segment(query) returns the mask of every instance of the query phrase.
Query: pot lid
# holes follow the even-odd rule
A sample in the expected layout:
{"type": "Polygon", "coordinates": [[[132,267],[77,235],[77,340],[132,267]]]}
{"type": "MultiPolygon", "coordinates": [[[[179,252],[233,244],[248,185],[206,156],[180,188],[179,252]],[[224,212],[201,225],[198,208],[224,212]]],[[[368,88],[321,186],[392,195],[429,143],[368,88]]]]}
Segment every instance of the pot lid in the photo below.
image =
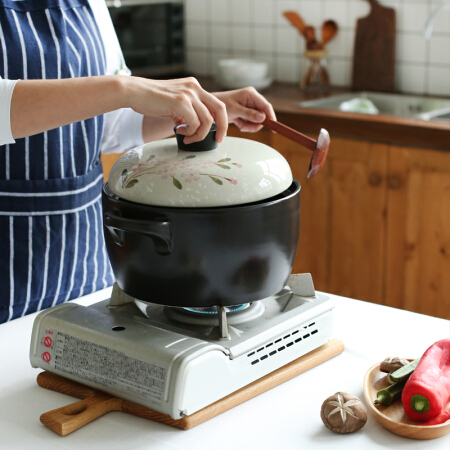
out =
{"type": "Polygon", "coordinates": [[[109,188],[115,194],[124,199],[139,203],[158,206],[179,207],[213,207],[245,204],[270,198],[286,190],[292,184],[292,175],[289,165],[283,156],[269,146],[247,139],[228,137],[219,145],[215,140],[215,124],[204,141],[185,145],[182,141],[184,136],[176,134],[177,138],[171,138],[142,145],[127,152],[118,159],[111,170],[109,178],[109,188]]]}

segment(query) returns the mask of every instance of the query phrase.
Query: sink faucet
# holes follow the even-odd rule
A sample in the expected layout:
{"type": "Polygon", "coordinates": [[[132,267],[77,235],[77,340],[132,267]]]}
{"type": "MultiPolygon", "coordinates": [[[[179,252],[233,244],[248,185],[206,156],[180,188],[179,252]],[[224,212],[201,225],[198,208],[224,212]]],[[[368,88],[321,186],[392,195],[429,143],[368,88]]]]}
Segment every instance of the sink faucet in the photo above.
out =
{"type": "Polygon", "coordinates": [[[434,10],[428,19],[425,27],[424,34],[425,39],[430,39],[434,25],[435,21],[442,11],[447,10],[445,9],[450,9],[450,0],[446,0],[439,6],[438,6],[436,10],[434,10]]]}

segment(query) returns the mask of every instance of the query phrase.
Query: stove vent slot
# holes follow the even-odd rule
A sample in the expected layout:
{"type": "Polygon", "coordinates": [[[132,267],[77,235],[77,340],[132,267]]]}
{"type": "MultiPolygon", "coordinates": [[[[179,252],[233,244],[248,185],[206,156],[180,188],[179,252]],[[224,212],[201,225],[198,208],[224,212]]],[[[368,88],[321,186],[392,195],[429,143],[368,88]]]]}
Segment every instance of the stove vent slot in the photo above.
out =
{"type": "Polygon", "coordinates": [[[260,358],[251,361],[251,364],[254,365],[259,362],[268,359],[269,356],[273,356],[289,347],[291,347],[295,344],[297,344],[306,339],[319,332],[317,328],[299,337],[294,336],[303,331],[304,332],[310,327],[314,326],[316,322],[312,322],[312,323],[305,326],[286,335],[282,338],[279,338],[273,342],[271,342],[260,348],[247,354],[248,357],[253,356],[257,353],[261,352],[265,349],[269,348],[282,341],[289,338],[294,339],[291,341],[286,343],[266,354],[261,355],[260,358]]]}

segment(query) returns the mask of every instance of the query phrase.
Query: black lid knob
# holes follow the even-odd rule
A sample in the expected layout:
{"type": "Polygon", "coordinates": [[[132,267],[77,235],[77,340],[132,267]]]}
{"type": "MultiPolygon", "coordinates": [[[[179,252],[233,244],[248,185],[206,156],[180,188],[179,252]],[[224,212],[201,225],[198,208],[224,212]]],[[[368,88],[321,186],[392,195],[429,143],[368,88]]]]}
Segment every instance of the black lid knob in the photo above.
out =
{"type": "Polygon", "coordinates": [[[216,136],[216,131],[217,127],[216,124],[212,124],[211,128],[207,135],[202,141],[195,142],[188,144],[184,144],[183,140],[185,136],[177,133],[177,129],[186,125],[180,124],[175,127],[174,129],[177,141],[178,149],[182,150],[195,152],[202,151],[207,151],[212,150],[218,147],[218,143],[215,138],[216,136]]]}

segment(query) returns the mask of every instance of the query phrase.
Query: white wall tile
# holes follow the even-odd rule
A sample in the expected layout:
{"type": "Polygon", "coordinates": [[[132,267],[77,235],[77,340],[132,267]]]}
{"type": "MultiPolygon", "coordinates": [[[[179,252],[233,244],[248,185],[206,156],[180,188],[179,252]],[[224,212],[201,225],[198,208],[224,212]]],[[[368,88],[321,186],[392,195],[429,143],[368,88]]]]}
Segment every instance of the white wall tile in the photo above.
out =
{"type": "Polygon", "coordinates": [[[248,26],[238,25],[232,26],[231,35],[231,43],[233,51],[247,51],[249,52],[251,48],[251,44],[250,29],[248,26]]]}
{"type": "Polygon", "coordinates": [[[186,36],[187,46],[191,48],[207,48],[210,44],[208,37],[208,28],[206,24],[196,24],[188,23],[186,26],[186,36]]]}
{"type": "Polygon", "coordinates": [[[297,2],[297,10],[307,25],[311,25],[317,28],[321,25],[324,20],[322,12],[321,3],[319,0],[302,0],[301,2],[297,2]]]}
{"type": "Polygon", "coordinates": [[[436,67],[430,66],[428,69],[428,80],[427,93],[433,95],[450,95],[450,68],[440,67],[436,67]]]}
{"type": "Polygon", "coordinates": [[[294,11],[298,12],[297,8],[298,6],[294,0],[278,0],[274,2],[274,14],[275,24],[284,25],[289,23],[283,15],[283,11],[294,11]]]}
{"type": "Polygon", "coordinates": [[[299,59],[294,57],[277,56],[275,59],[276,66],[276,70],[275,75],[277,80],[287,82],[300,82],[300,66],[299,59]]]}
{"type": "Polygon", "coordinates": [[[220,51],[214,51],[211,56],[212,75],[216,76],[218,72],[218,61],[224,59],[228,59],[232,56],[227,52],[222,51],[218,50],[220,51]]]}
{"type": "Polygon", "coordinates": [[[190,51],[187,57],[187,69],[195,75],[208,75],[212,73],[212,68],[211,63],[210,54],[203,51],[196,51],[192,50],[194,51],[190,51]]]}
{"type": "Polygon", "coordinates": [[[355,29],[352,29],[348,31],[344,31],[343,34],[345,38],[345,44],[346,54],[345,56],[353,59],[355,40],[355,29]]]}
{"type": "Polygon", "coordinates": [[[334,20],[338,25],[340,29],[347,26],[349,11],[348,2],[341,0],[335,1],[325,1],[324,6],[324,20],[334,20]]]}
{"type": "Polygon", "coordinates": [[[214,25],[211,31],[211,42],[213,50],[227,50],[230,46],[230,28],[226,25],[214,25]]]}
{"type": "Polygon", "coordinates": [[[273,0],[258,0],[254,2],[253,11],[253,17],[255,24],[271,25],[275,23],[274,10],[274,4],[273,0]]]}
{"type": "Polygon", "coordinates": [[[450,35],[445,36],[433,36],[429,43],[429,47],[430,51],[429,56],[429,62],[432,64],[446,64],[450,66],[450,35]]]}
{"type": "Polygon", "coordinates": [[[397,61],[404,62],[421,62],[425,61],[426,57],[426,42],[422,35],[404,34],[400,34],[397,38],[397,61]]]}
{"type": "Polygon", "coordinates": [[[275,79],[274,69],[276,65],[274,61],[276,59],[275,58],[274,54],[260,53],[256,52],[254,55],[255,60],[266,62],[269,66],[269,77],[273,79],[274,77],[275,79]]]}
{"type": "Polygon", "coordinates": [[[349,49],[346,36],[348,32],[342,29],[335,38],[326,45],[326,49],[331,57],[348,57],[353,53],[349,51],[349,49]]]}
{"type": "MultiPolygon", "coordinates": [[[[450,31],[450,8],[447,9],[442,11],[437,17],[432,28],[432,33],[449,33],[450,31]]],[[[437,8],[434,4],[431,9],[433,11],[437,8]]]]}
{"type": "Polygon", "coordinates": [[[187,22],[195,21],[196,22],[203,21],[207,20],[207,10],[208,12],[207,6],[208,0],[186,0],[185,3],[185,17],[187,22]]]}
{"type": "Polygon", "coordinates": [[[275,38],[274,40],[275,29],[271,27],[256,26],[252,29],[253,35],[253,49],[257,52],[262,53],[266,53],[274,51],[275,38]]]}
{"type": "Polygon", "coordinates": [[[249,25],[251,21],[250,6],[250,0],[231,0],[231,19],[234,24],[245,24],[249,25]]]}
{"type": "Polygon", "coordinates": [[[425,77],[426,67],[422,65],[417,65],[404,63],[397,65],[398,86],[400,91],[410,93],[423,94],[425,91],[425,77]]]}
{"type": "Polygon", "coordinates": [[[336,59],[330,58],[328,62],[328,69],[330,80],[330,84],[333,86],[349,86],[351,83],[350,75],[352,66],[350,61],[347,59],[336,59]]]}
{"type": "Polygon", "coordinates": [[[405,6],[402,13],[403,20],[400,22],[398,24],[399,29],[405,31],[415,31],[419,33],[423,33],[427,19],[429,15],[429,9],[427,3],[415,3],[405,6]]]}
{"type": "MultiPolygon", "coordinates": [[[[214,2],[211,2],[210,11],[210,18],[213,23],[221,23],[230,21],[230,17],[229,10],[230,12],[229,4],[229,0],[214,0],[214,2]]],[[[188,4],[192,0],[188,0],[188,4]]]]}
{"type": "Polygon", "coordinates": [[[281,54],[294,56],[299,55],[299,49],[297,43],[299,40],[298,32],[294,28],[290,27],[291,28],[280,28],[276,29],[276,51],[281,54]]]}

